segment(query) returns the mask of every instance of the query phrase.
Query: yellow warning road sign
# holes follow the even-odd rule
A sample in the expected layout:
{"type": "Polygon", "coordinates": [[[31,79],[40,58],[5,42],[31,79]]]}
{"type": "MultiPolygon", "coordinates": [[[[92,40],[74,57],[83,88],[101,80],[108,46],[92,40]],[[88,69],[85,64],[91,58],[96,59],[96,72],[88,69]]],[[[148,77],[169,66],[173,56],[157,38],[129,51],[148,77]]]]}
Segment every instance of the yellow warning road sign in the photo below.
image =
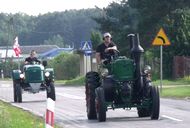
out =
{"type": "Polygon", "coordinates": [[[163,29],[164,28],[161,28],[155,38],[152,43],[152,45],[170,45],[171,44],[163,29]]]}

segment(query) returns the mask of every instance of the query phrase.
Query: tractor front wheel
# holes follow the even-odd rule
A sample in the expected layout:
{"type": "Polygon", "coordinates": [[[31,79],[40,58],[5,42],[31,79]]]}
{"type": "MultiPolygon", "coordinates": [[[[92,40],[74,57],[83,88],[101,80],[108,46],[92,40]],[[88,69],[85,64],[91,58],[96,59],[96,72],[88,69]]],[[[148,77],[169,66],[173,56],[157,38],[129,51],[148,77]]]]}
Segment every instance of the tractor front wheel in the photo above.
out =
{"type": "Polygon", "coordinates": [[[17,102],[22,103],[22,89],[20,84],[19,83],[15,83],[17,84],[14,84],[14,101],[17,102]]]}
{"type": "Polygon", "coordinates": [[[106,121],[106,107],[105,100],[104,91],[102,87],[98,87],[98,89],[97,87],[95,91],[96,95],[95,102],[96,108],[96,112],[97,118],[99,122],[103,122],[106,121]]]}
{"type": "Polygon", "coordinates": [[[51,82],[47,84],[47,98],[50,98],[55,101],[56,99],[55,91],[55,87],[53,82],[51,82]]]}
{"type": "Polygon", "coordinates": [[[157,120],[159,118],[160,108],[160,100],[159,91],[158,87],[154,86],[152,86],[151,89],[150,93],[151,93],[152,104],[151,107],[151,115],[150,115],[152,120],[157,120]]]}

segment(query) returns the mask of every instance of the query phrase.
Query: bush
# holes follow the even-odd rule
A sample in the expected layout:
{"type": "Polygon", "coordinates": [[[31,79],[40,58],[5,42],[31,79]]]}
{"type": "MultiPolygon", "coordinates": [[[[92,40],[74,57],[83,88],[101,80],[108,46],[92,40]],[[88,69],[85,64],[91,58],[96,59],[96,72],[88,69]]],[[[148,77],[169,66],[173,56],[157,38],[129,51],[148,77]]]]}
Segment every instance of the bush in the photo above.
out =
{"type": "Polygon", "coordinates": [[[12,74],[11,75],[12,71],[12,70],[20,68],[18,67],[20,62],[15,62],[11,59],[7,59],[6,63],[1,61],[0,64],[0,71],[3,70],[4,76],[5,77],[7,78],[8,76],[10,78],[12,74]]]}
{"type": "Polygon", "coordinates": [[[49,63],[50,66],[54,68],[55,72],[55,78],[59,80],[67,80],[72,79],[78,76],[80,72],[80,62],[79,64],[80,60],[79,55],[75,54],[70,54],[64,53],[62,54],[61,54],[54,59],[49,63]]]}

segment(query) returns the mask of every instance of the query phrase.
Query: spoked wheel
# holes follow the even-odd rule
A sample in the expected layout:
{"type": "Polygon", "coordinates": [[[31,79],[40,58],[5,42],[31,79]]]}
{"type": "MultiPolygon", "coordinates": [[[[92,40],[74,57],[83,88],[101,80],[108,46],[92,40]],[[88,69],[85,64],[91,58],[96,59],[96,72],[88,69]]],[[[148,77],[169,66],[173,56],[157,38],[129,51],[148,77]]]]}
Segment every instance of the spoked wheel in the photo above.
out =
{"type": "Polygon", "coordinates": [[[51,82],[47,84],[48,88],[47,86],[47,98],[50,98],[55,101],[56,99],[55,91],[55,87],[53,82],[51,82]]]}
{"type": "Polygon", "coordinates": [[[158,87],[154,86],[151,86],[151,92],[150,90],[151,96],[150,94],[152,101],[151,110],[151,114],[150,115],[152,120],[158,120],[160,111],[160,100],[159,91],[158,87]]]}
{"type": "Polygon", "coordinates": [[[106,106],[105,102],[104,91],[102,87],[98,87],[95,91],[96,95],[95,102],[96,108],[96,112],[97,118],[99,122],[103,122],[106,121],[106,106]]]}

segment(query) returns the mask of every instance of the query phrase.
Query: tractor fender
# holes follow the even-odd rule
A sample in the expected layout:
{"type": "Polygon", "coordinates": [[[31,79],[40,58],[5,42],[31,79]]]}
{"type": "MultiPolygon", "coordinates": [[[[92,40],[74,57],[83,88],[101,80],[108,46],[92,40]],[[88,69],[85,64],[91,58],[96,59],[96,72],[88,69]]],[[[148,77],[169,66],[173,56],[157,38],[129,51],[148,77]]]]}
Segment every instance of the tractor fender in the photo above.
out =
{"type": "Polygon", "coordinates": [[[17,80],[20,79],[21,70],[13,70],[12,72],[12,76],[13,80],[17,80]]]}

